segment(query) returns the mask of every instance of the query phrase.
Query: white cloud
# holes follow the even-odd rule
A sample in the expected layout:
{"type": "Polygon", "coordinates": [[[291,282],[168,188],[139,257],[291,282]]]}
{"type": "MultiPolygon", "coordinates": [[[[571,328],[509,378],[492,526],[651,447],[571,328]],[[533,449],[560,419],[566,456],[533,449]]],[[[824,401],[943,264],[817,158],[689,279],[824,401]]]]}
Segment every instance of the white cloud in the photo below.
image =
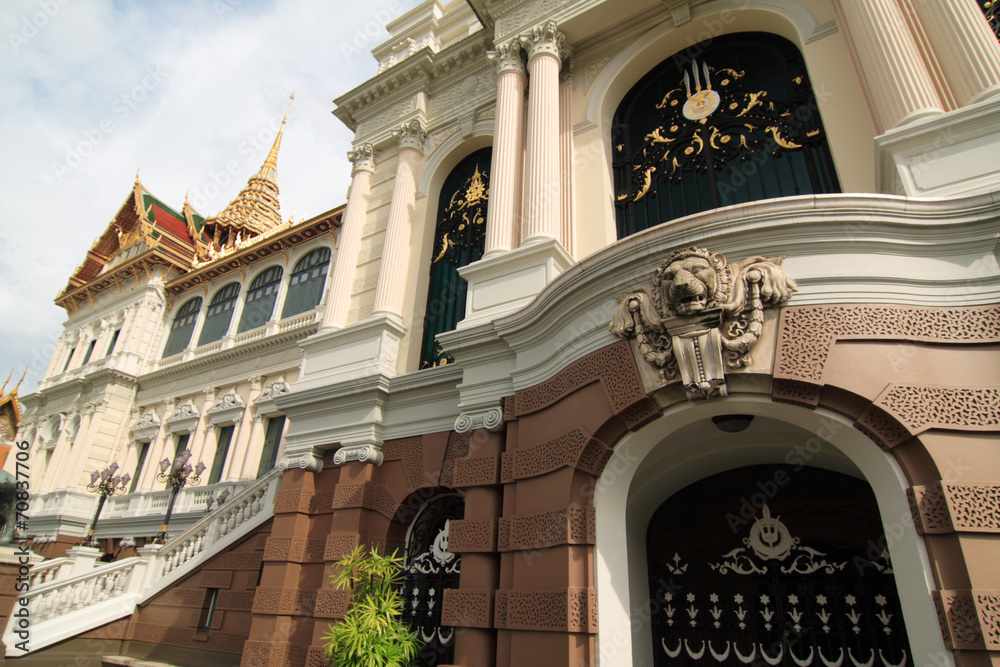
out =
{"type": "Polygon", "coordinates": [[[52,301],[128,195],[138,168],[144,185],[167,203],[179,209],[187,191],[203,215],[219,211],[238,192],[263,159],[291,91],[296,95],[284,134],[278,172],[284,216],[308,217],[342,204],[350,177],[345,156],[353,136],[331,113],[333,99],[375,74],[376,64],[369,52],[386,34],[378,28],[416,4],[416,0],[317,3],[309,0],[211,0],[162,3],[98,0],[7,0],[0,7],[0,87],[5,93],[0,112],[0,139],[4,156],[0,168],[0,369],[30,367],[22,393],[33,388],[43,373],[66,316],[52,301]],[[237,162],[236,175],[226,175],[227,163],[237,162]]]}

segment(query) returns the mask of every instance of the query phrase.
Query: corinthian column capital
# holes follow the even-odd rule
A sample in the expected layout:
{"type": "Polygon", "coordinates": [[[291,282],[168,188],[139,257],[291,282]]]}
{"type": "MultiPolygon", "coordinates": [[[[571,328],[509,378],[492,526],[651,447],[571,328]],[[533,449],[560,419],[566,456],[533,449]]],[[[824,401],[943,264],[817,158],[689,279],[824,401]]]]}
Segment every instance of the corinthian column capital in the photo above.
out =
{"type": "Polygon", "coordinates": [[[414,119],[408,123],[402,125],[399,129],[392,132],[393,138],[398,142],[400,149],[409,148],[423,154],[427,137],[427,133],[423,128],[418,120],[414,119]]]}
{"type": "Polygon", "coordinates": [[[524,60],[524,53],[519,39],[516,38],[503,44],[497,45],[496,51],[487,52],[487,59],[494,64],[498,76],[505,72],[515,72],[526,76],[526,70],[524,60]]]}
{"type": "Polygon", "coordinates": [[[353,164],[353,168],[352,173],[359,170],[374,172],[375,168],[375,151],[372,143],[362,143],[346,153],[348,158],[353,164]]]}
{"type": "Polygon", "coordinates": [[[554,21],[549,21],[543,24],[535,26],[519,37],[521,45],[527,53],[529,60],[540,54],[550,54],[561,61],[569,56],[570,52],[565,43],[565,34],[560,31],[554,21]]]}

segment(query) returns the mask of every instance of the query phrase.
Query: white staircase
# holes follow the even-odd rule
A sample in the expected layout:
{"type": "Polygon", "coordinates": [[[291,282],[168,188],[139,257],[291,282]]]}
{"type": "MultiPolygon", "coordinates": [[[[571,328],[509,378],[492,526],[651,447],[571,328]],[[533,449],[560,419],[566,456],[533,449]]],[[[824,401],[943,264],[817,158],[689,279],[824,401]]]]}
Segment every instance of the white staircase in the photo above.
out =
{"type": "MultiPolygon", "coordinates": [[[[98,550],[79,547],[71,550],[69,557],[44,562],[33,568],[29,580],[30,590],[21,596],[28,601],[28,628],[18,627],[19,619],[12,615],[4,632],[3,639],[8,657],[20,657],[132,614],[136,607],[195,571],[199,566],[242,539],[273,516],[274,499],[280,482],[281,471],[275,468],[214,511],[166,544],[142,548],[139,556],[107,564],[97,563],[98,550]]],[[[16,603],[15,612],[22,606],[16,603]]]]}

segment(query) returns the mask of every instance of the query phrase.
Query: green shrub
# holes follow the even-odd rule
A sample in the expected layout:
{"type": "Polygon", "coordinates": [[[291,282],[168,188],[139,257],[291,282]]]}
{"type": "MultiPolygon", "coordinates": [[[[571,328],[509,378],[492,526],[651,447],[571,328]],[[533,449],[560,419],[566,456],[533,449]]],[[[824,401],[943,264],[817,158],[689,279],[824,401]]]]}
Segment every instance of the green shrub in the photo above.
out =
{"type": "Polygon", "coordinates": [[[330,628],[323,638],[326,642],[324,649],[325,657],[336,667],[407,667],[415,657],[419,648],[419,640],[400,620],[403,602],[396,589],[402,580],[403,559],[394,552],[390,555],[380,555],[376,548],[368,555],[363,547],[357,546],[353,552],[338,561],[339,570],[330,578],[335,588],[351,591],[352,599],[349,609],[342,620],[330,628]]]}

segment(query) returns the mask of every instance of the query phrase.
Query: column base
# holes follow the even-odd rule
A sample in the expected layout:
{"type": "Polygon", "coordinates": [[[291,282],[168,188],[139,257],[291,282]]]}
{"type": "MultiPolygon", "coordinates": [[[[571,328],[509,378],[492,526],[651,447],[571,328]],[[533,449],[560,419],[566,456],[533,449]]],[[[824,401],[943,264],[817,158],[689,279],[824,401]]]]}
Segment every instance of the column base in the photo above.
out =
{"type": "Polygon", "coordinates": [[[482,259],[459,269],[459,274],[469,282],[465,318],[457,324],[457,329],[465,329],[479,325],[520,309],[526,305],[560,274],[574,264],[574,260],[556,239],[546,238],[533,241],[509,252],[482,259]]]}
{"type": "Polygon", "coordinates": [[[376,314],[353,326],[343,329],[320,331],[299,343],[304,352],[301,375],[294,385],[293,391],[301,391],[368,376],[381,375],[391,377],[397,375],[398,346],[407,329],[399,318],[389,314],[376,314]]]}
{"type": "Polygon", "coordinates": [[[1000,127],[996,122],[1000,109],[1000,97],[993,97],[951,112],[896,128],[876,137],[877,189],[880,193],[905,195],[911,197],[954,197],[983,193],[996,189],[1000,178],[1000,165],[995,158],[1000,152],[1000,127]]]}

